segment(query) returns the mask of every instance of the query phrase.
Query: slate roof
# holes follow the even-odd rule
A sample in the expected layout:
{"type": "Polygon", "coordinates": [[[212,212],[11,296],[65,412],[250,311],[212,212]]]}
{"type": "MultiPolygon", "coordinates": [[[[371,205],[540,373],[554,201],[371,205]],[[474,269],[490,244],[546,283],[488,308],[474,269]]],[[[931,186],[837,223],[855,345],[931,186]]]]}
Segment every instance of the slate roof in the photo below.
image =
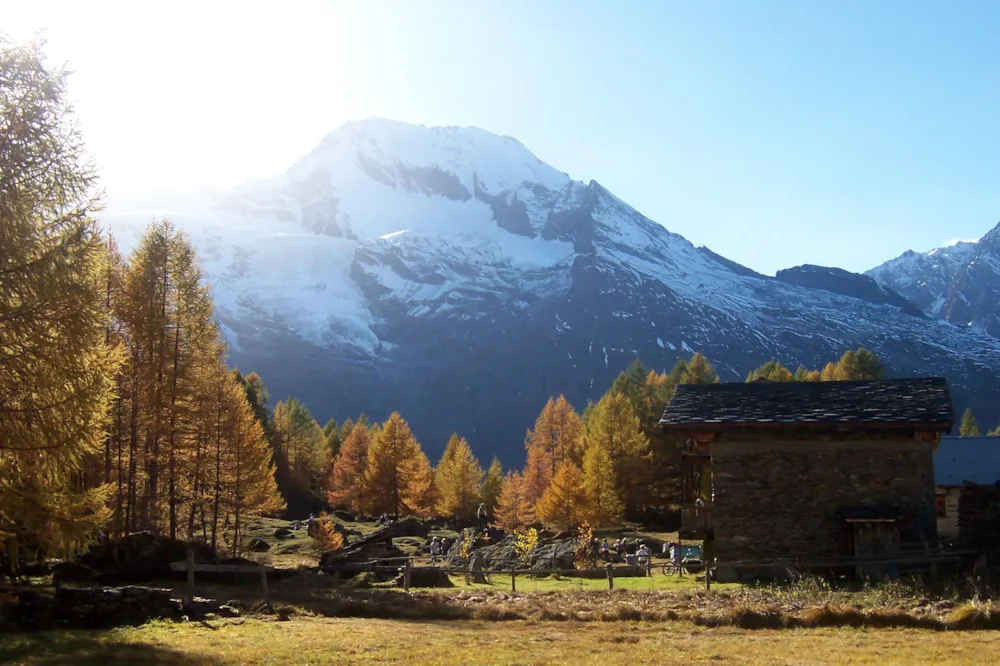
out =
{"type": "Polygon", "coordinates": [[[962,486],[966,481],[977,484],[992,485],[1000,481],[1000,437],[974,436],[976,437],[943,437],[934,456],[935,486],[962,486]]]}
{"type": "Polygon", "coordinates": [[[934,430],[949,431],[954,421],[954,411],[947,382],[945,378],[930,377],[862,381],[725,383],[705,385],[679,385],[659,423],[665,429],[682,429],[703,428],[708,430],[730,427],[764,427],[785,424],[823,425],[894,426],[920,425],[934,430]]]}

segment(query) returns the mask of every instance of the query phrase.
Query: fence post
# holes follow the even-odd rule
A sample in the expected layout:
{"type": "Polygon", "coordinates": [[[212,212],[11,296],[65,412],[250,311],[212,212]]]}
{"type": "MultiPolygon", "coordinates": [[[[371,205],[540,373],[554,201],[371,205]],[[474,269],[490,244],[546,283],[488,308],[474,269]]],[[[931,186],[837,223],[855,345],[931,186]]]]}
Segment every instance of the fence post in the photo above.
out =
{"type": "Polygon", "coordinates": [[[262,594],[265,605],[269,611],[271,608],[271,602],[269,589],[267,579],[267,567],[262,564],[259,566],[262,594]]]}
{"type": "Polygon", "coordinates": [[[194,577],[195,573],[194,550],[190,545],[187,550],[186,564],[187,574],[187,593],[189,602],[194,600],[194,577]]]}
{"type": "Polygon", "coordinates": [[[706,559],[705,566],[705,580],[706,592],[709,593],[711,592],[711,573],[710,562],[706,559]]]}
{"type": "Polygon", "coordinates": [[[412,562],[410,559],[406,559],[404,565],[404,592],[409,592],[411,583],[411,578],[412,562]]]}
{"type": "Polygon", "coordinates": [[[512,592],[516,592],[516,573],[514,568],[512,568],[511,571],[511,576],[512,592]]]}
{"type": "Polygon", "coordinates": [[[608,579],[609,591],[613,590],[614,586],[613,580],[612,565],[610,562],[605,565],[607,578],[608,579]]]}

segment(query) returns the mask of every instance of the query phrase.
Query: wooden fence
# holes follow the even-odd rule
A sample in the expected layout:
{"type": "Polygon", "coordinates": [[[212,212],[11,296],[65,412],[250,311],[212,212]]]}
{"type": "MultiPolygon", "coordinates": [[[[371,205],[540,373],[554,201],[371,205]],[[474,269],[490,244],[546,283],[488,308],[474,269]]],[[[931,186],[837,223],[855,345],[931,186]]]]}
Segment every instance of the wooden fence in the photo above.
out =
{"type": "Polygon", "coordinates": [[[171,570],[177,572],[187,572],[186,594],[189,601],[193,600],[195,588],[195,572],[217,573],[259,574],[262,595],[265,605],[270,609],[270,592],[266,574],[276,569],[264,565],[236,564],[195,563],[194,549],[188,548],[186,561],[171,563],[171,570]]]}
{"type": "MultiPolygon", "coordinates": [[[[653,568],[670,568],[683,577],[684,565],[674,568],[669,560],[635,566],[615,567],[610,563],[598,568],[580,569],[518,569],[514,567],[495,569],[475,569],[468,566],[457,567],[445,558],[445,565],[414,567],[415,557],[401,557],[376,559],[325,567],[329,571],[344,573],[390,572],[401,575],[404,592],[409,592],[412,586],[412,577],[415,569],[431,569],[451,575],[474,576],[510,576],[512,592],[517,590],[517,577],[537,577],[551,575],[597,578],[606,578],[609,590],[614,590],[614,577],[651,577],[653,568]]],[[[723,566],[734,569],[764,570],[779,566],[789,567],[802,571],[883,565],[901,567],[928,566],[936,577],[938,565],[961,562],[965,556],[974,555],[973,551],[950,551],[925,549],[920,552],[903,552],[890,556],[867,558],[849,556],[811,559],[785,559],[766,561],[746,561],[706,562],[701,565],[706,591],[710,591],[714,572],[723,566]]],[[[171,571],[187,573],[187,595],[190,600],[194,598],[195,572],[259,574],[262,596],[266,605],[270,608],[270,592],[266,575],[277,570],[264,565],[196,563],[193,549],[189,549],[186,561],[171,563],[171,571]]]]}

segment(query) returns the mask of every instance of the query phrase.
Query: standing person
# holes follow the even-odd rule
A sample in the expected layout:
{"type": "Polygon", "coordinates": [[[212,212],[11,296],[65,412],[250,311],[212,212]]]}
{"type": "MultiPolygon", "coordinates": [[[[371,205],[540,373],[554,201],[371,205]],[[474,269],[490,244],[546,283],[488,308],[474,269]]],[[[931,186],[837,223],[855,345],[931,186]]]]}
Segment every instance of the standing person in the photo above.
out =
{"type": "Polygon", "coordinates": [[[487,512],[485,508],[485,504],[481,503],[477,510],[478,528],[480,532],[484,532],[486,530],[487,520],[487,512]]]}
{"type": "Polygon", "coordinates": [[[610,556],[609,551],[609,545],[606,537],[602,542],[600,551],[602,559],[605,561],[608,561],[610,556]]]}
{"type": "Polygon", "coordinates": [[[431,557],[431,565],[435,565],[438,559],[441,554],[441,543],[438,537],[436,536],[432,538],[429,549],[431,557]]]}

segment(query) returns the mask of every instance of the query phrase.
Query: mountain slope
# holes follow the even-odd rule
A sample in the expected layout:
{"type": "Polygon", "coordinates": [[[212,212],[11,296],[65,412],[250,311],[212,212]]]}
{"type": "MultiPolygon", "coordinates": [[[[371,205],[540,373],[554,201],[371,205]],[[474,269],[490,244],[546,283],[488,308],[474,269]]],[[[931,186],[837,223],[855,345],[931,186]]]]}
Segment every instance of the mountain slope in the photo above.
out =
{"type": "MultiPolygon", "coordinates": [[[[972,404],[984,421],[994,417],[1000,345],[990,336],[927,318],[860,276],[838,275],[815,284],[764,277],[690,242],[648,219],[595,182],[581,183],[541,162],[517,141],[472,128],[430,128],[372,119],[342,126],[283,175],[226,192],[153,202],[192,236],[213,291],[235,365],[262,373],[275,399],[296,394],[321,418],[355,416],[362,410],[379,419],[395,408],[408,417],[431,456],[440,452],[453,429],[467,436],[483,459],[498,453],[509,466],[522,460],[524,432],[549,396],[564,393],[579,409],[606,389],[616,374],[637,356],[653,368],[666,369],[697,350],[709,355],[725,379],[741,379],[749,369],[772,358],[816,368],[858,344],[874,348],[894,374],[946,374],[961,406],[972,404]]],[[[105,218],[127,250],[153,210],[116,209],[105,218]]]]}
{"type": "Polygon", "coordinates": [[[1000,337],[1000,224],[976,242],[964,242],[922,253],[910,251],[865,273],[887,288],[897,291],[927,313],[958,325],[982,331],[994,337],[1000,337]]]}

